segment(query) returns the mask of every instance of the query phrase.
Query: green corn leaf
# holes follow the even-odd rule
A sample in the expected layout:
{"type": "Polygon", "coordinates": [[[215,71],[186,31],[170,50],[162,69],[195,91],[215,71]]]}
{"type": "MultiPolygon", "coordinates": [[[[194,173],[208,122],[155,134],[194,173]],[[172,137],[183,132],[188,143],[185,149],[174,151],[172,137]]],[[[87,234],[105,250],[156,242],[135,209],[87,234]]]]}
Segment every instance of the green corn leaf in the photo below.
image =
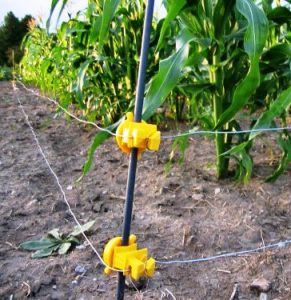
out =
{"type": "Polygon", "coordinates": [[[87,154],[87,158],[83,167],[83,174],[81,178],[78,181],[86,174],[88,173],[91,168],[93,160],[94,154],[97,148],[106,140],[112,136],[109,133],[105,132],[100,132],[95,135],[93,142],[92,142],[87,154]]]}
{"type": "Polygon", "coordinates": [[[66,243],[62,243],[59,248],[58,250],[58,254],[63,255],[67,253],[71,247],[73,245],[69,242],[64,242],[66,243]]]}
{"type": "Polygon", "coordinates": [[[247,19],[248,25],[245,35],[244,42],[244,48],[250,59],[250,68],[245,78],[239,83],[234,92],[233,99],[230,106],[220,117],[215,127],[216,130],[224,124],[230,121],[243,107],[248,101],[251,95],[253,94],[260,83],[259,58],[263,50],[266,40],[268,32],[268,21],[264,13],[250,0],[238,0],[236,6],[239,12],[247,19]]]}
{"type": "Polygon", "coordinates": [[[223,31],[225,27],[225,23],[229,21],[229,15],[235,4],[235,0],[231,0],[227,1],[223,0],[219,0],[216,5],[214,11],[213,20],[215,31],[215,36],[218,40],[219,39],[221,38],[224,32],[223,31]]]}
{"type": "Polygon", "coordinates": [[[88,1],[88,5],[86,11],[86,15],[87,19],[90,19],[94,14],[96,10],[97,12],[97,3],[91,2],[93,1],[88,1]]]}
{"type": "Polygon", "coordinates": [[[157,74],[150,83],[148,91],[144,100],[143,117],[146,120],[153,115],[156,109],[162,105],[168,95],[178,82],[182,74],[181,73],[187,58],[188,54],[188,45],[182,47],[179,51],[172,55],[168,58],[160,62],[159,70],[157,74]]]}
{"type": "Polygon", "coordinates": [[[226,155],[230,156],[237,161],[238,165],[237,173],[236,175],[236,179],[241,180],[246,184],[249,180],[251,178],[253,166],[253,162],[250,156],[247,152],[245,148],[252,142],[248,141],[247,141],[233,147],[229,150],[220,155],[226,155]]]}
{"type": "MultiPolygon", "coordinates": [[[[111,137],[113,136],[107,132],[103,131],[101,131],[95,135],[93,142],[92,142],[87,154],[87,158],[85,163],[83,167],[83,172],[82,177],[79,178],[78,181],[81,180],[84,175],[88,173],[91,168],[93,160],[94,154],[97,148],[106,140],[111,137]]],[[[118,126],[124,119],[124,117],[117,122],[111,125],[106,128],[107,129],[110,131],[114,131],[118,126]]]]}
{"type": "Polygon", "coordinates": [[[79,226],[75,226],[75,228],[73,232],[69,234],[71,235],[69,236],[77,236],[81,234],[83,232],[85,232],[91,229],[91,228],[95,223],[95,221],[90,221],[85,224],[81,226],[81,229],[79,226]]]}
{"type": "Polygon", "coordinates": [[[182,93],[190,94],[191,95],[199,93],[203,91],[208,90],[213,86],[209,83],[197,82],[199,83],[185,84],[181,84],[176,87],[180,90],[181,90],[182,93]]]}
{"type": "Polygon", "coordinates": [[[53,13],[55,9],[57,4],[58,4],[59,0],[52,0],[51,4],[51,8],[49,17],[46,24],[47,30],[49,30],[51,18],[53,13]]]}
{"type": "Polygon", "coordinates": [[[215,127],[215,130],[219,128],[224,124],[230,121],[243,107],[247,102],[249,98],[260,84],[260,77],[259,66],[258,61],[253,61],[253,62],[247,75],[244,80],[242,80],[236,88],[233,96],[233,100],[230,106],[220,117],[215,127]]]}
{"type": "MultiPolygon", "coordinates": [[[[87,60],[81,64],[78,74],[77,81],[76,91],[77,99],[81,102],[83,95],[82,91],[84,86],[85,81],[85,77],[87,70],[89,66],[92,62],[92,59],[89,59],[87,60]]],[[[80,104],[81,106],[81,103],[80,104]]]]}
{"type": "Polygon", "coordinates": [[[291,45],[286,43],[282,44],[278,44],[272,47],[265,52],[263,53],[262,58],[263,61],[267,61],[271,63],[276,64],[281,61],[288,60],[286,59],[290,60],[291,58],[291,45]]]}
{"type": "MultiPolygon", "coordinates": [[[[51,5],[50,14],[46,24],[47,30],[49,30],[51,19],[56,7],[59,2],[61,2],[60,0],[52,0],[51,5]]],[[[60,8],[59,14],[57,20],[57,24],[65,7],[68,1],[69,0],[62,0],[61,9],[60,8]]]]}
{"type": "Polygon", "coordinates": [[[159,71],[153,78],[150,82],[144,101],[143,114],[143,118],[146,120],[153,115],[156,109],[162,105],[168,95],[171,91],[176,85],[179,81],[181,77],[183,68],[184,68],[188,58],[189,46],[190,41],[193,40],[193,35],[186,29],[182,31],[177,40],[178,50],[168,58],[161,61],[159,65],[159,71]]]}
{"type": "MultiPolygon", "coordinates": [[[[288,108],[291,104],[291,87],[289,87],[289,88],[281,93],[275,101],[271,104],[269,109],[262,114],[255,124],[253,128],[254,129],[269,128],[271,123],[274,119],[276,117],[280,116],[284,110],[288,109],[288,108]]],[[[254,138],[261,133],[258,132],[254,132],[250,134],[249,139],[250,140],[254,139],[254,138]]]]}
{"type": "MultiPolygon", "coordinates": [[[[212,9],[213,7],[213,0],[203,0],[202,3],[203,8],[205,15],[208,19],[212,19],[213,15],[212,9]]],[[[229,2],[231,1],[226,1],[229,2]]]]}
{"type": "Polygon", "coordinates": [[[92,64],[92,59],[89,59],[87,60],[83,63],[82,64],[79,71],[77,79],[78,86],[78,90],[80,93],[83,89],[84,84],[84,80],[86,73],[87,70],[90,64],[91,62],[92,64]]]}
{"type": "Polygon", "coordinates": [[[51,65],[51,61],[48,59],[44,59],[41,64],[40,67],[41,73],[45,75],[47,74],[47,71],[50,65],[51,65]]]}
{"type": "Polygon", "coordinates": [[[102,16],[101,25],[99,33],[99,47],[100,51],[102,49],[104,44],[106,43],[109,31],[110,23],[112,20],[114,16],[118,6],[120,2],[120,0],[105,0],[107,1],[103,1],[103,9],[102,16]]]}
{"type": "MultiPolygon", "coordinates": [[[[254,125],[253,129],[269,128],[274,119],[275,118],[281,115],[283,111],[287,109],[291,104],[291,87],[290,87],[279,95],[279,96],[270,106],[269,110],[265,111],[260,117],[254,125]]],[[[241,166],[244,170],[239,177],[243,178],[244,182],[248,181],[251,175],[252,167],[252,162],[249,157],[245,149],[248,147],[251,142],[261,132],[254,132],[249,135],[249,140],[233,147],[229,150],[223,153],[222,155],[239,155],[241,158],[241,166]]],[[[281,162],[277,169],[271,176],[267,178],[267,181],[272,181],[277,180],[278,176],[282,174],[290,162],[291,156],[291,141],[289,140],[285,141],[280,138],[279,143],[283,151],[281,162]]]]}
{"type": "Polygon", "coordinates": [[[69,0],[63,0],[62,3],[61,10],[60,8],[59,14],[57,20],[57,24],[59,22],[60,18],[65,7],[68,1],[69,0]]]}
{"type": "Polygon", "coordinates": [[[230,155],[238,154],[239,153],[243,150],[245,149],[245,148],[249,143],[249,141],[241,143],[240,144],[233,147],[227,151],[221,154],[221,156],[230,155]]]}
{"type": "Polygon", "coordinates": [[[244,41],[244,46],[245,50],[248,54],[251,59],[259,57],[265,45],[266,40],[268,32],[268,21],[263,11],[256,6],[251,0],[237,0],[236,6],[239,12],[247,19],[248,25],[247,32],[246,30],[244,41]]]}
{"type": "Polygon", "coordinates": [[[245,149],[244,149],[240,151],[241,161],[244,170],[244,174],[241,179],[242,179],[245,184],[248,183],[251,177],[253,167],[253,163],[251,158],[248,153],[247,153],[245,149]]]}
{"type": "Polygon", "coordinates": [[[39,240],[32,240],[21,243],[20,246],[22,249],[29,250],[40,250],[50,248],[56,245],[57,243],[57,241],[50,239],[43,239],[39,240]]]}
{"type": "Polygon", "coordinates": [[[164,38],[166,31],[168,28],[172,20],[173,21],[174,20],[186,3],[186,0],[181,0],[179,1],[172,1],[168,6],[168,12],[166,17],[163,23],[160,34],[158,42],[157,49],[158,50],[161,48],[164,38]]]}
{"type": "Polygon", "coordinates": [[[195,50],[195,52],[190,54],[185,65],[186,66],[194,67],[195,66],[199,66],[207,56],[207,55],[206,51],[200,52],[196,52],[195,50]]]}
{"type": "Polygon", "coordinates": [[[281,146],[283,154],[279,165],[275,171],[274,170],[273,174],[266,179],[267,182],[274,182],[286,169],[291,162],[291,139],[289,135],[288,135],[287,139],[283,139],[281,136],[278,140],[278,144],[281,146]]]}
{"type": "Polygon", "coordinates": [[[41,258],[49,256],[53,254],[53,252],[57,250],[60,246],[61,245],[59,245],[49,248],[47,248],[39,250],[34,253],[33,253],[31,257],[34,258],[41,258]]]}
{"type": "Polygon", "coordinates": [[[287,7],[279,6],[270,11],[267,16],[268,16],[268,19],[273,21],[278,24],[291,23],[291,12],[287,7]]]}
{"type": "Polygon", "coordinates": [[[198,37],[204,36],[204,31],[203,24],[200,22],[202,21],[200,17],[202,17],[193,14],[190,9],[186,9],[181,12],[180,17],[183,26],[193,33],[198,37]]]}
{"type": "Polygon", "coordinates": [[[94,21],[91,27],[90,32],[88,43],[90,45],[94,45],[96,43],[100,33],[101,22],[102,20],[101,16],[96,16],[94,19],[94,21]]]}

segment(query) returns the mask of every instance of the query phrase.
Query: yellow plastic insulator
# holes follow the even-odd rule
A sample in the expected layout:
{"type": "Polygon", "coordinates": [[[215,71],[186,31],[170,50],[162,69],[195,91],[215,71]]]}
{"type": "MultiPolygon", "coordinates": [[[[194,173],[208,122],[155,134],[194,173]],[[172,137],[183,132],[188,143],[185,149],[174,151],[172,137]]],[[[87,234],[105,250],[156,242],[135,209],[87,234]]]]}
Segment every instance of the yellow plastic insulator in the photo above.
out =
{"type": "Polygon", "coordinates": [[[103,255],[103,261],[110,267],[105,267],[104,272],[108,275],[110,275],[113,269],[123,270],[123,274],[126,276],[131,276],[134,280],[138,280],[141,277],[153,277],[155,269],[155,261],[152,257],[148,259],[148,251],[146,248],[140,249],[137,248],[136,237],[135,235],[130,235],[129,242],[129,246],[121,246],[122,242],[122,237],[116,237],[112,239],[106,244],[103,255]]]}
{"type": "Polygon", "coordinates": [[[129,154],[132,148],[138,148],[138,157],[140,160],[142,152],[146,149],[153,151],[157,151],[159,149],[160,141],[160,133],[157,129],[157,125],[148,124],[143,121],[140,123],[134,121],[133,114],[134,113],[130,112],[126,114],[126,119],[121,123],[117,129],[116,141],[120,149],[125,153],[129,154]]]}

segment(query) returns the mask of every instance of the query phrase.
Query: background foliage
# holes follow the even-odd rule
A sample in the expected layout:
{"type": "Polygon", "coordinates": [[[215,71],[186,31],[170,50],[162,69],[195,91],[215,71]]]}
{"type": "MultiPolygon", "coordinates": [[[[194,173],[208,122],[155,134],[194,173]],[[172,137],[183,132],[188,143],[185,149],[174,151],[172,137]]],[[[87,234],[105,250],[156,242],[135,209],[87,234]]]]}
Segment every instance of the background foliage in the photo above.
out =
{"type": "Polygon", "coordinates": [[[35,20],[30,15],[26,15],[25,17],[20,20],[11,12],[10,12],[5,16],[4,23],[0,28],[0,67],[5,65],[11,67],[13,65],[13,61],[19,63],[21,59],[23,54],[20,49],[20,45],[24,36],[28,33],[29,29],[29,25],[35,20]],[[12,51],[14,52],[12,56],[12,51]]]}
{"type": "MultiPolygon", "coordinates": [[[[225,131],[225,135],[216,135],[214,139],[216,150],[216,169],[218,178],[228,177],[233,171],[231,160],[235,163],[235,177],[246,182],[251,178],[253,162],[251,154],[253,139],[260,137],[260,133],[237,135],[227,133],[246,128],[258,129],[287,125],[290,112],[291,84],[290,60],[291,56],[290,35],[291,14],[289,5],[278,1],[264,0],[260,2],[249,0],[184,1],[164,0],[167,11],[166,19],[153,21],[143,117],[157,122],[166,121],[170,118],[178,122],[186,122],[190,128],[197,126],[206,129],[225,131]]],[[[83,117],[114,129],[124,114],[133,108],[141,39],[144,7],[143,1],[117,0],[103,1],[89,0],[87,10],[62,24],[56,33],[49,33],[45,30],[35,27],[27,36],[24,42],[25,55],[21,64],[22,74],[26,81],[36,84],[44,91],[58,98],[64,107],[73,106],[83,117]]],[[[290,133],[286,130],[279,134],[278,143],[282,150],[282,155],[277,167],[267,180],[274,180],[289,166],[291,154],[290,133]]],[[[88,160],[84,167],[85,174],[89,169],[95,149],[109,136],[103,132],[97,134],[88,153],[88,160]]],[[[186,149],[187,138],[174,141],[174,148],[186,149]]],[[[51,16],[53,14],[57,3],[62,2],[62,9],[67,1],[52,0],[51,16]]]]}
{"type": "MultiPolygon", "coordinates": [[[[143,8],[142,1],[105,1],[103,7],[99,2],[90,1],[87,9],[81,19],[80,14],[66,22],[62,23],[56,33],[48,33],[45,29],[36,28],[30,32],[24,42],[24,46],[26,53],[21,65],[24,78],[40,87],[44,91],[48,92],[59,99],[62,105],[66,107],[74,103],[84,117],[91,121],[97,120],[104,126],[110,125],[120,119],[126,111],[132,109],[136,83],[143,21],[143,8]]],[[[148,75],[149,79],[154,73],[154,63],[157,58],[152,50],[149,61],[148,75]]]]}

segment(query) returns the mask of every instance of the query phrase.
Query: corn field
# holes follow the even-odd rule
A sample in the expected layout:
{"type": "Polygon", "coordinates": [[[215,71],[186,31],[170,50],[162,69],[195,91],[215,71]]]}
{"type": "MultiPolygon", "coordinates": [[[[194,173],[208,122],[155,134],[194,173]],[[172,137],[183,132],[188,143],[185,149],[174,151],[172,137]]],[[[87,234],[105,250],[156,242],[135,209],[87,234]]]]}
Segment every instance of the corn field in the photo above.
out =
{"type": "MultiPolygon", "coordinates": [[[[252,175],[254,163],[251,154],[252,146],[255,139],[261,138],[260,131],[237,135],[228,133],[245,129],[287,127],[290,122],[291,87],[291,33],[290,29],[291,19],[290,3],[283,1],[222,0],[210,1],[183,0],[179,1],[165,0],[163,3],[167,13],[164,19],[156,18],[152,25],[149,59],[146,77],[146,86],[143,115],[144,120],[150,120],[165,128],[170,121],[177,128],[182,123],[191,129],[200,128],[206,130],[225,131],[223,135],[216,134],[213,141],[216,152],[216,173],[219,179],[231,177],[247,183],[252,175]]],[[[19,67],[19,71],[23,80],[37,86],[44,92],[57,99],[63,107],[77,111],[79,116],[114,131],[126,112],[133,110],[144,13],[144,1],[118,0],[101,1],[97,0],[88,0],[87,9],[70,18],[68,22],[60,23],[56,32],[50,32],[37,26],[31,29],[23,42],[24,56],[19,67]]],[[[277,143],[281,149],[281,159],[266,180],[273,181],[287,168],[291,160],[291,137],[288,129],[278,133],[277,143]]],[[[97,134],[92,142],[84,168],[84,174],[90,169],[95,149],[110,136],[106,133],[102,132],[97,134]]],[[[178,149],[183,153],[187,147],[188,137],[179,137],[174,141],[173,150],[178,149]]],[[[56,13],[60,14],[68,1],[52,0],[51,16],[56,13]],[[55,12],[58,2],[62,2],[61,11],[55,12]]]]}

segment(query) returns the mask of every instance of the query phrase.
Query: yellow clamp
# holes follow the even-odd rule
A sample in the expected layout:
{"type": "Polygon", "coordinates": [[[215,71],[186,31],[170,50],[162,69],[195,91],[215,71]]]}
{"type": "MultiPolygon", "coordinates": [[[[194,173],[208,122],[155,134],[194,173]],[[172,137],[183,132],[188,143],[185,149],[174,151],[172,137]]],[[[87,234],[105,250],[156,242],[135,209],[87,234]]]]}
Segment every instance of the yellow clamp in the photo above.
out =
{"type": "Polygon", "coordinates": [[[111,275],[112,269],[124,270],[123,271],[124,276],[131,276],[134,280],[138,280],[141,277],[153,277],[155,269],[155,261],[152,257],[148,259],[148,250],[145,248],[141,249],[137,249],[136,236],[132,234],[129,238],[129,246],[122,246],[122,237],[117,237],[113,238],[106,244],[103,255],[103,261],[110,267],[105,267],[104,271],[107,275],[111,275]]]}
{"type": "Polygon", "coordinates": [[[160,141],[160,133],[157,129],[157,125],[148,124],[143,121],[139,123],[133,121],[133,114],[134,113],[130,112],[126,114],[126,119],[118,126],[117,131],[116,141],[120,149],[125,153],[129,154],[132,148],[138,148],[138,158],[142,158],[141,157],[142,152],[146,149],[153,151],[157,151],[159,149],[160,141]]]}

